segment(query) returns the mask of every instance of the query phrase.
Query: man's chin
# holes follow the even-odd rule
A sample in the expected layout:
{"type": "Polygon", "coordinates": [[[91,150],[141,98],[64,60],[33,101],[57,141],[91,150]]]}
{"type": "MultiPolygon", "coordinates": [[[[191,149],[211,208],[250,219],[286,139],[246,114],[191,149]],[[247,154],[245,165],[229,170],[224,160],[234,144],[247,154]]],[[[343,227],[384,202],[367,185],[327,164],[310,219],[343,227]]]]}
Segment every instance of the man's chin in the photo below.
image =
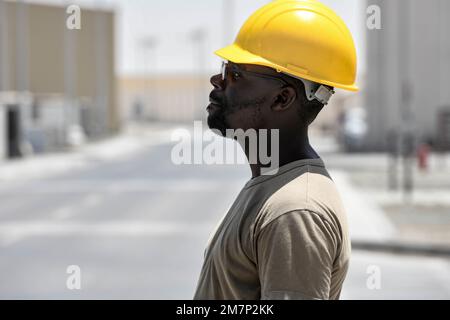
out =
{"type": "Polygon", "coordinates": [[[211,130],[218,135],[225,137],[226,135],[226,126],[223,122],[213,115],[209,115],[207,119],[207,123],[210,130],[211,130]]]}

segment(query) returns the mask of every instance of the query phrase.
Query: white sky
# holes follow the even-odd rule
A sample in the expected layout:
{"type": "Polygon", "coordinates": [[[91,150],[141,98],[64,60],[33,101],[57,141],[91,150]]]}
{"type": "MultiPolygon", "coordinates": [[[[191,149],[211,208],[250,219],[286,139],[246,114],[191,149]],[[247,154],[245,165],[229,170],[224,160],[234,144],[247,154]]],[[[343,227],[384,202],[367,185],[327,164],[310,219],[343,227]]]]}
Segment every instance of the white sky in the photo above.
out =
{"type": "MultiPolygon", "coordinates": [[[[147,70],[160,73],[187,73],[198,71],[199,59],[195,54],[194,45],[190,38],[191,31],[201,28],[207,33],[203,54],[203,63],[208,72],[219,68],[220,60],[213,55],[213,51],[225,45],[224,17],[223,2],[229,3],[233,1],[229,0],[83,0],[76,1],[52,0],[39,0],[42,1],[61,4],[74,3],[93,5],[106,5],[116,7],[117,17],[117,67],[119,74],[143,73],[147,70]],[[155,38],[158,44],[150,57],[152,63],[146,66],[145,53],[140,45],[142,39],[148,37],[155,38]]],[[[333,8],[346,22],[354,36],[357,47],[360,66],[360,70],[365,69],[364,60],[364,11],[365,0],[321,0],[326,4],[333,8]]],[[[232,42],[240,27],[252,12],[270,1],[267,0],[234,0],[234,16],[227,26],[229,37],[227,42],[232,42]]]]}

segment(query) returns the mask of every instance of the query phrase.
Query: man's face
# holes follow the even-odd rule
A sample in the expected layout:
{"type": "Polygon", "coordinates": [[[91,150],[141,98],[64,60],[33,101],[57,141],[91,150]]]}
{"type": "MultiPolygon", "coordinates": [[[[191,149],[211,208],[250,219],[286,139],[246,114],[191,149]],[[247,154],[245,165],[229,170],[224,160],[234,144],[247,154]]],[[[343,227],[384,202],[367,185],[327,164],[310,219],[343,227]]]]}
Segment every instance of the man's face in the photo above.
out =
{"type": "Polygon", "coordinates": [[[245,131],[249,129],[261,129],[266,128],[266,123],[265,119],[270,115],[270,108],[275,90],[281,86],[280,82],[275,80],[257,76],[246,71],[270,75],[276,77],[276,71],[262,66],[227,63],[225,80],[221,74],[216,75],[211,78],[211,83],[214,87],[210,95],[210,104],[207,109],[208,113],[208,126],[212,129],[218,129],[224,137],[226,129],[241,129],[245,131]]]}

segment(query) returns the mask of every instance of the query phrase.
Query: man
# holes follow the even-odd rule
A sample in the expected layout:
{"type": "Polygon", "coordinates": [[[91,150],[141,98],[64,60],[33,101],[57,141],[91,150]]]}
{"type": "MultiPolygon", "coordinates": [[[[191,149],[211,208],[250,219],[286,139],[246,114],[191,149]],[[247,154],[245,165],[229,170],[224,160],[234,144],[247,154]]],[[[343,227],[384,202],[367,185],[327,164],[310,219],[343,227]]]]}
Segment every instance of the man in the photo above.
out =
{"type": "MultiPolygon", "coordinates": [[[[240,31],[235,44],[218,51],[218,55],[227,61],[222,68],[222,73],[211,78],[214,89],[211,93],[208,109],[208,125],[223,135],[230,129],[279,131],[279,168],[274,175],[261,175],[262,163],[251,163],[252,178],[245,186],[209,241],[194,299],[338,299],[347,272],[350,254],[350,244],[345,212],[334,184],[319,156],[310,144],[308,138],[308,128],[332,95],[335,87],[355,91],[356,55],[352,37],[342,20],[329,8],[316,1],[279,0],[266,5],[249,18],[240,31]]],[[[248,158],[250,148],[244,148],[248,158]]]]}

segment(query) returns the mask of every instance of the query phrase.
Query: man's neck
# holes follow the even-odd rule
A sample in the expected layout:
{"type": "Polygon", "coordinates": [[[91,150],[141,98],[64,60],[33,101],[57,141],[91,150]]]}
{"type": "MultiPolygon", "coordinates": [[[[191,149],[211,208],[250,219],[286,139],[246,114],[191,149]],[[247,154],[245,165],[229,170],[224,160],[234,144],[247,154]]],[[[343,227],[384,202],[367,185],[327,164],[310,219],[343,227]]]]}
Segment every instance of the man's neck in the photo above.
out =
{"type": "MultiPolygon", "coordinates": [[[[280,138],[279,146],[278,159],[278,167],[281,167],[285,165],[299,160],[310,159],[316,159],[320,157],[310,144],[307,133],[305,135],[295,138],[280,138]]],[[[266,166],[259,164],[250,164],[250,168],[252,173],[252,179],[261,175],[261,169],[266,166]]],[[[265,150],[271,150],[268,146],[265,150]]],[[[248,152],[246,154],[248,159],[249,157],[248,152]]]]}

